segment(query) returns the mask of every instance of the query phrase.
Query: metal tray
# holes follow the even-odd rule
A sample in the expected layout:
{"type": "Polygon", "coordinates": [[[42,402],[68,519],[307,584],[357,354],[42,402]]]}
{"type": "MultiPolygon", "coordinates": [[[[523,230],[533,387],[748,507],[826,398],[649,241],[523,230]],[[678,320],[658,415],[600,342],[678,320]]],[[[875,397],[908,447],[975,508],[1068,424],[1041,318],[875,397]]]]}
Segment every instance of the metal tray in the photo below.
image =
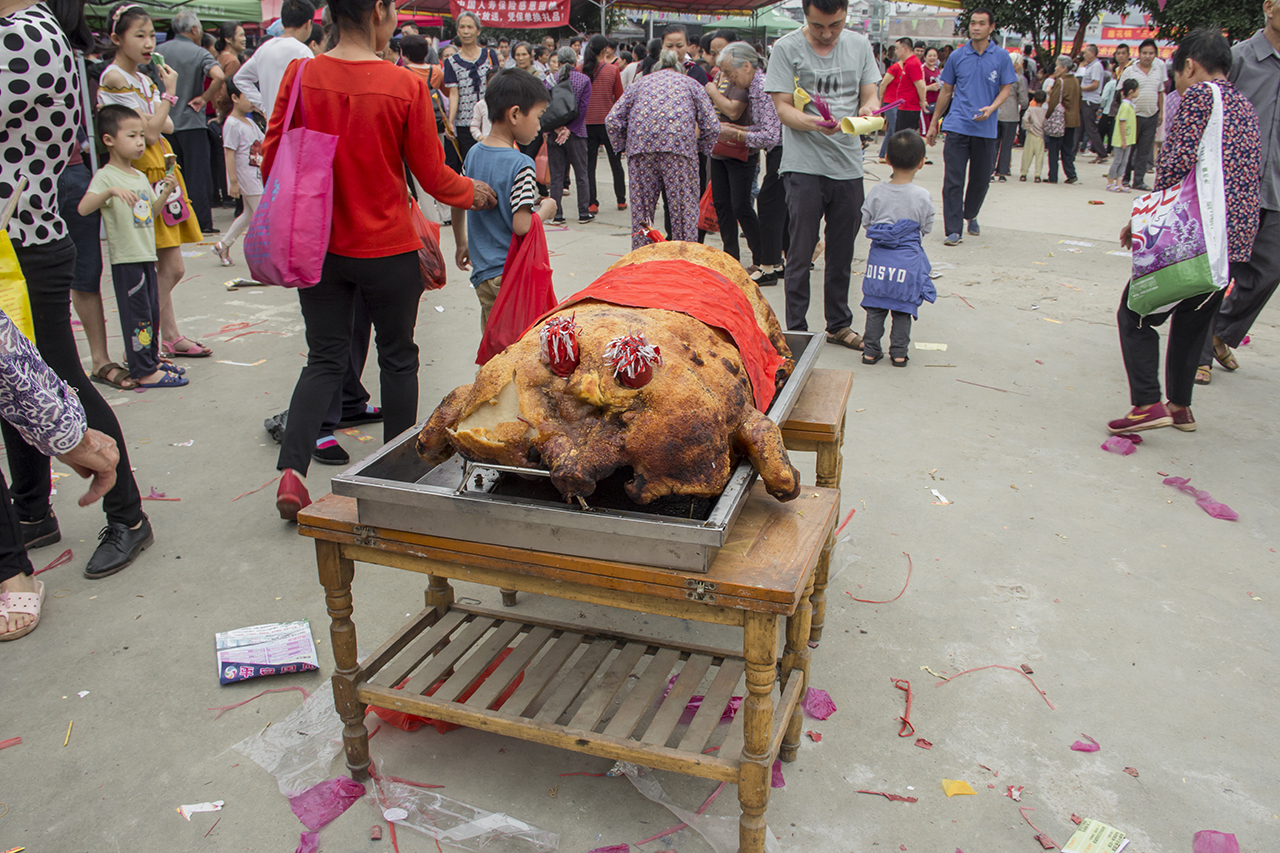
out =
{"type": "MultiPolygon", "coordinates": [[[[470,463],[457,456],[433,468],[419,458],[414,447],[421,423],[332,479],[333,493],[356,498],[360,524],[461,540],[697,572],[706,572],[745,503],[757,474],[748,460],[741,460],[719,498],[689,504],[693,518],[670,515],[651,505],[647,507],[594,495],[584,504],[566,504],[546,478],[549,472],[470,463]]],[[[765,413],[779,426],[787,420],[819,354],[823,335],[804,332],[788,332],[784,335],[797,363],[793,372],[765,413]]]]}

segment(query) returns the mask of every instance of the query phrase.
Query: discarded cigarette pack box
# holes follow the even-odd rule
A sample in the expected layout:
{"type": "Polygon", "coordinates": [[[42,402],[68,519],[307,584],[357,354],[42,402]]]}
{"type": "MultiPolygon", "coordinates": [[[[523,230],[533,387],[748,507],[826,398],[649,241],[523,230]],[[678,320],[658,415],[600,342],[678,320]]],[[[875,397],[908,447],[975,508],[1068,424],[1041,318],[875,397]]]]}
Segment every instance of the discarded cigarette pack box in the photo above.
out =
{"type": "Polygon", "coordinates": [[[1070,839],[1062,848],[1062,853],[1119,853],[1128,845],[1128,840],[1120,830],[1092,819],[1084,819],[1070,839]]]}
{"type": "Polygon", "coordinates": [[[318,659],[308,620],[287,623],[271,623],[216,633],[215,638],[220,681],[222,685],[262,676],[318,670],[318,659]]]}

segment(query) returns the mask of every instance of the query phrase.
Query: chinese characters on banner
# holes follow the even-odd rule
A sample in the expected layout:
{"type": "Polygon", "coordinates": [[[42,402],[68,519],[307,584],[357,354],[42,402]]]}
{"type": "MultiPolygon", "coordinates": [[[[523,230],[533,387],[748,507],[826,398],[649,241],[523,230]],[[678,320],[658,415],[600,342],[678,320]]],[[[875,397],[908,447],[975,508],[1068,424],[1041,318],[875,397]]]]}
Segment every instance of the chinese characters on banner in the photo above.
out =
{"type": "Polygon", "coordinates": [[[481,19],[483,25],[502,28],[544,28],[569,25],[570,0],[450,0],[451,12],[454,18],[464,11],[473,12],[481,19]]]}

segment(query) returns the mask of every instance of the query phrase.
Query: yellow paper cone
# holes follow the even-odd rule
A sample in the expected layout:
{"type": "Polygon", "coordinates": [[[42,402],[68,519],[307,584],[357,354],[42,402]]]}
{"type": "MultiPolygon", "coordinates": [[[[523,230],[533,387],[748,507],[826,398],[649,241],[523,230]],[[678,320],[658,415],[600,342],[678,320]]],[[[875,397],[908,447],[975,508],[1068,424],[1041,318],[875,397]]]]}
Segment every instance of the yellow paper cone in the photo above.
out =
{"type": "Polygon", "coordinates": [[[811,96],[803,88],[799,86],[798,78],[795,78],[796,85],[793,98],[794,106],[798,109],[802,111],[812,100],[811,96]]]}
{"type": "Polygon", "coordinates": [[[944,792],[948,798],[958,795],[976,795],[975,791],[967,782],[960,780],[943,779],[942,782],[944,792]]]}
{"type": "Polygon", "coordinates": [[[856,135],[867,135],[877,132],[885,126],[885,119],[879,115],[874,117],[846,117],[841,120],[841,130],[847,134],[856,135]]]}
{"type": "Polygon", "coordinates": [[[7,231],[0,231],[0,310],[4,311],[22,334],[35,344],[31,309],[25,280],[7,231]]]}

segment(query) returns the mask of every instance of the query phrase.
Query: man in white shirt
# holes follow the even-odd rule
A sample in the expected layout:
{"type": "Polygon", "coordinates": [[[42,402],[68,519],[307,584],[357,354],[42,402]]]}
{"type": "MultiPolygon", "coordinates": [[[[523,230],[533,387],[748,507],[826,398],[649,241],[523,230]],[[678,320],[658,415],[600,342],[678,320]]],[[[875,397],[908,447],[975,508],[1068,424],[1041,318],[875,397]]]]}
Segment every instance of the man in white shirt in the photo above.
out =
{"type": "Polygon", "coordinates": [[[1099,131],[1098,124],[1102,94],[1108,75],[1098,57],[1098,45],[1089,43],[1084,49],[1084,62],[1076,74],[1080,79],[1082,95],[1081,112],[1081,119],[1085,140],[1095,156],[1093,163],[1100,163],[1106,160],[1106,150],[1099,131]]]}
{"type": "Polygon", "coordinates": [[[315,8],[310,0],[285,0],[281,7],[282,35],[263,44],[234,76],[235,84],[254,106],[269,121],[276,99],[281,80],[289,64],[296,59],[314,57],[313,51],[305,43],[310,39],[315,8]]]}
{"type": "Polygon", "coordinates": [[[1164,100],[1164,86],[1167,76],[1165,64],[1157,58],[1158,50],[1154,40],[1146,39],[1141,43],[1138,62],[1127,67],[1120,77],[1121,86],[1126,79],[1136,79],[1140,85],[1137,95],[1133,100],[1136,114],[1137,138],[1130,162],[1133,177],[1124,183],[1141,192],[1149,192],[1144,179],[1152,156],[1155,137],[1162,116],[1164,100]]]}

